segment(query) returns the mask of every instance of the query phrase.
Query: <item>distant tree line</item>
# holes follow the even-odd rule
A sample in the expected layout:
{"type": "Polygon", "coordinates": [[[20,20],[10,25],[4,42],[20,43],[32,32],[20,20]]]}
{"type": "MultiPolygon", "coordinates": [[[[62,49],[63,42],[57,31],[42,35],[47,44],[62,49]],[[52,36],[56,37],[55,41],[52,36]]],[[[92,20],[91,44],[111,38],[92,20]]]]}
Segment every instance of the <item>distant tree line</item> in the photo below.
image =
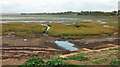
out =
{"type": "Polygon", "coordinates": [[[120,14],[120,10],[118,11],[107,12],[97,11],[87,11],[75,12],[69,11],[65,12],[51,13],[21,13],[21,15],[79,15],[77,16],[82,15],[91,15],[96,16],[97,15],[110,16],[118,16],[116,15],[120,14]]]}
{"type": "Polygon", "coordinates": [[[77,16],[77,12],[67,11],[68,12],[64,12],[52,13],[21,13],[21,15],[65,15],[76,14],[77,16]]]}
{"type": "Polygon", "coordinates": [[[82,11],[76,15],[98,15],[111,16],[115,16],[119,13],[116,11],[108,12],[96,11],[82,11]]]}
{"type": "Polygon", "coordinates": [[[118,10],[118,15],[120,15],[120,10],[118,10]]]}

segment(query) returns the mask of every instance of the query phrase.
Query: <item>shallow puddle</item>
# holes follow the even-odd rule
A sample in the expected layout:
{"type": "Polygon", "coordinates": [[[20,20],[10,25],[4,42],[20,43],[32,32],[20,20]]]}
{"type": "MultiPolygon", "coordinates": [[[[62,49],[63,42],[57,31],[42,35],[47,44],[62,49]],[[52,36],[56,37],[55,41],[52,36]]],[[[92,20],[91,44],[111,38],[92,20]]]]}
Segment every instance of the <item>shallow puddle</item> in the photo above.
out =
{"type": "Polygon", "coordinates": [[[56,44],[61,47],[67,50],[71,51],[76,50],[77,50],[79,49],[75,47],[74,48],[75,44],[73,44],[67,41],[55,41],[56,44]]]}

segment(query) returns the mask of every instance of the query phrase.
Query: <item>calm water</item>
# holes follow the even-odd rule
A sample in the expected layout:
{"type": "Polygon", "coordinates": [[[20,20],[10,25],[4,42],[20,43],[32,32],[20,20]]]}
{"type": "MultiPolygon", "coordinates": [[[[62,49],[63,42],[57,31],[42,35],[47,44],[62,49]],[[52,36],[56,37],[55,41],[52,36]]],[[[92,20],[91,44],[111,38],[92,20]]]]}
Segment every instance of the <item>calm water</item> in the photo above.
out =
{"type": "Polygon", "coordinates": [[[75,47],[74,48],[75,44],[73,44],[67,41],[55,41],[56,44],[61,47],[67,50],[71,51],[76,50],[77,50],[79,49],[75,47]]]}
{"type": "Polygon", "coordinates": [[[106,21],[117,22],[118,21],[117,17],[103,17],[89,16],[80,16],[71,18],[67,17],[4,17],[0,18],[0,21],[1,19],[3,23],[8,22],[48,22],[53,23],[51,22],[59,23],[63,23],[72,24],[77,23],[83,21],[98,21],[96,22],[100,21],[103,22],[101,21],[106,21]]]}

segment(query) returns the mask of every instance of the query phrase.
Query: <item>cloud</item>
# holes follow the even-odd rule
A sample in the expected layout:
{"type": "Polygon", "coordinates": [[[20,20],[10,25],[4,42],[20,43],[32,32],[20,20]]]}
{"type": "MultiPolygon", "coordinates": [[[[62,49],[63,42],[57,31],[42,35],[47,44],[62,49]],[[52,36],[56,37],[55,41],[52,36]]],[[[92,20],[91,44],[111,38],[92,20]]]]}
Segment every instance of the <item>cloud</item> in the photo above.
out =
{"type": "Polygon", "coordinates": [[[2,4],[2,12],[7,13],[13,13],[28,12],[57,12],[70,11],[74,11],[89,10],[95,10],[110,11],[117,10],[118,8],[118,1],[120,0],[1,0],[0,3],[1,6],[2,4]]]}

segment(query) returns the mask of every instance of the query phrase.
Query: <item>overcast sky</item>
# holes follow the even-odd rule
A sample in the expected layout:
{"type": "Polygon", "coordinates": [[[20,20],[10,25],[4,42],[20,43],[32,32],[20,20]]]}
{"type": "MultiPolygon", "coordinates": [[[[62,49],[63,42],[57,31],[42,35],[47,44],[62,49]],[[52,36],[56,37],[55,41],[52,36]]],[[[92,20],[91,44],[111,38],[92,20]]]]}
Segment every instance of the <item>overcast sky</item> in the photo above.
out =
{"type": "Polygon", "coordinates": [[[111,11],[118,10],[118,1],[120,0],[0,0],[0,5],[3,5],[1,6],[2,8],[2,12],[5,13],[14,13],[29,12],[27,13],[32,12],[37,12],[39,13],[48,12],[46,13],[51,12],[60,12],[69,11],[73,11],[77,12],[89,10],[87,11],[111,11]]]}

